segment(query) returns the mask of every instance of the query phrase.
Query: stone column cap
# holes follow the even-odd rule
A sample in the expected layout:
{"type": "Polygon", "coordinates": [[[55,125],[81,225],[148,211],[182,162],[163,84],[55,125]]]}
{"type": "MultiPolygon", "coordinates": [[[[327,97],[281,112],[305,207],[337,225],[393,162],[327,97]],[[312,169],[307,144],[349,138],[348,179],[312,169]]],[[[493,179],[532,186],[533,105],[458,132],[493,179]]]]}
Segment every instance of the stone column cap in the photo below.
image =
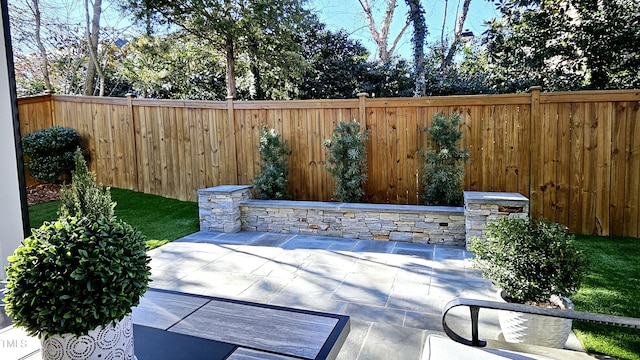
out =
{"type": "Polygon", "coordinates": [[[222,185],[220,186],[210,187],[208,188],[200,189],[196,192],[200,195],[215,194],[230,194],[235,192],[242,191],[254,187],[250,185],[222,185]]]}
{"type": "Polygon", "coordinates": [[[502,204],[512,202],[524,202],[529,203],[529,199],[521,194],[512,192],[483,192],[465,191],[464,194],[465,203],[473,203],[496,204],[502,204]]]}

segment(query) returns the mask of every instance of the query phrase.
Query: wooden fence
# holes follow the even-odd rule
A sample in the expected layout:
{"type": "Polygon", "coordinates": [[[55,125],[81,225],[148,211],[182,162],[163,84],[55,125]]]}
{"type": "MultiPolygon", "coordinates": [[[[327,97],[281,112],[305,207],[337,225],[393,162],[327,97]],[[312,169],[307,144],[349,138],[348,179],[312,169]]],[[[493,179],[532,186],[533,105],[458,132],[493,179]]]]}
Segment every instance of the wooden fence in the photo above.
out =
{"type": "Polygon", "coordinates": [[[366,187],[367,201],[377,203],[417,204],[419,198],[420,150],[426,146],[425,128],[430,126],[435,113],[460,113],[464,146],[470,149],[471,161],[466,166],[465,189],[477,191],[503,191],[518,192],[530,198],[532,215],[564,223],[577,233],[640,237],[640,91],[617,91],[542,93],[538,87],[527,94],[371,99],[363,94],[357,99],[292,101],[233,101],[219,102],[83,97],[51,95],[19,100],[19,115],[23,134],[54,125],[73,127],[83,135],[91,157],[90,166],[103,184],[186,200],[194,200],[196,189],[223,184],[249,184],[259,169],[258,143],[260,128],[265,125],[276,129],[290,143],[290,193],[295,200],[330,200],[335,184],[325,169],[325,150],[321,142],[330,137],[336,122],[358,120],[369,132],[368,151],[369,177],[366,187]]]}

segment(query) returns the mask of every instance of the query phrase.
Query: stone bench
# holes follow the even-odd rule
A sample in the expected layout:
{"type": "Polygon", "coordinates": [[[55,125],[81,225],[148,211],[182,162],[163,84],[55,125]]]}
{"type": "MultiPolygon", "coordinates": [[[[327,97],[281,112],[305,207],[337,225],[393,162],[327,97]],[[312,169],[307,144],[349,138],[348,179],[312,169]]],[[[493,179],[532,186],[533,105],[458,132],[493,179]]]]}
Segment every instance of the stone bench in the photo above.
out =
{"type": "Polygon", "coordinates": [[[241,231],[253,231],[296,234],[421,243],[464,246],[470,236],[483,236],[486,231],[486,223],[503,217],[528,216],[529,208],[529,200],[518,193],[497,193],[465,192],[465,207],[459,207],[329,202],[272,200],[261,200],[251,199],[251,186],[226,185],[198,190],[200,230],[233,233],[241,231]]]}

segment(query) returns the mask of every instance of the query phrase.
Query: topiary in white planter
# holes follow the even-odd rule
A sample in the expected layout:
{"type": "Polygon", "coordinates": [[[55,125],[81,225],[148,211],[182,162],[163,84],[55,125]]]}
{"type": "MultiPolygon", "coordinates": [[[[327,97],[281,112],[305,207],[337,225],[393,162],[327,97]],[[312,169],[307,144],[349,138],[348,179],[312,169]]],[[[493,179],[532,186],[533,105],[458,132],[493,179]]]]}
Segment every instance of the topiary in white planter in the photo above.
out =
{"type": "Polygon", "coordinates": [[[41,337],[45,359],[93,359],[92,354],[98,350],[102,351],[96,359],[117,359],[133,357],[132,327],[130,317],[131,309],[139,304],[139,300],[148,287],[150,272],[145,237],[130,225],[116,218],[113,213],[115,205],[111,200],[109,189],[96,186],[94,174],[88,172],[80,151],[76,155],[76,171],[73,175],[72,192],[63,194],[59,221],[47,222],[37,229],[32,229],[32,234],[9,258],[10,264],[7,268],[7,290],[4,300],[7,314],[11,317],[15,326],[23,327],[29,335],[41,337]]]}
{"type": "MultiPolygon", "coordinates": [[[[572,308],[573,304],[568,300],[564,305],[554,304],[552,299],[560,299],[571,295],[577,291],[586,269],[587,260],[574,244],[572,236],[567,233],[566,227],[546,220],[537,221],[524,218],[508,218],[489,223],[486,239],[471,239],[469,249],[475,256],[473,261],[474,267],[481,269],[484,276],[502,291],[500,298],[504,301],[539,306],[548,306],[562,308],[572,308]]],[[[564,346],[571,330],[571,321],[532,315],[519,314],[509,317],[508,313],[501,311],[499,315],[504,337],[508,342],[523,342],[536,345],[560,348],[564,346]],[[543,320],[542,326],[533,318],[543,320]]]]}

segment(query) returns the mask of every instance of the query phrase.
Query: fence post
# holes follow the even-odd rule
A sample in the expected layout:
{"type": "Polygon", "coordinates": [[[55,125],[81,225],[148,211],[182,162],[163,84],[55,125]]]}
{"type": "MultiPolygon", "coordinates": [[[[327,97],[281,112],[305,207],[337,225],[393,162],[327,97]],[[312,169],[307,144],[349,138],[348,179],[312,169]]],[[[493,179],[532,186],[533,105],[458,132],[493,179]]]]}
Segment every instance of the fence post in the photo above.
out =
{"type": "Polygon", "coordinates": [[[235,134],[235,117],[233,96],[226,96],[227,103],[228,121],[228,130],[227,137],[229,140],[230,149],[228,149],[227,157],[226,161],[233,167],[228,171],[222,172],[229,174],[227,178],[221,177],[222,184],[216,184],[219,185],[237,185],[239,181],[238,166],[237,162],[238,162],[236,141],[235,134]]]}
{"type": "Polygon", "coordinates": [[[541,215],[542,197],[539,191],[539,183],[542,177],[542,166],[533,167],[534,162],[537,164],[542,164],[538,161],[541,157],[541,150],[540,138],[545,135],[539,133],[543,130],[540,126],[542,115],[542,110],[540,104],[540,100],[541,86],[530,86],[531,98],[530,127],[529,137],[530,147],[530,159],[529,166],[530,180],[529,187],[530,209],[530,214],[531,218],[537,218],[541,215]]]}
{"type": "Polygon", "coordinates": [[[43,93],[49,97],[49,106],[50,114],[49,114],[51,126],[58,125],[57,120],[55,114],[55,101],[53,95],[56,92],[49,90],[45,90],[43,93]]]}
{"type": "Polygon", "coordinates": [[[366,129],[366,100],[368,96],[368,93],[362,92],[357,94],[357,95],[359,99],[359,118],[358,120],[361,126],[362,130],[366,129]]]}
{"type": "Polygon", "coordinates": [[[133,146],[135,162],[134,165],[133,173],[135,188],[136,191],[140,191],[145,187],[141,184],[139,182],[141,178],[139,175],[141,173],[141,169],[139,168],[139,164],[141,161],[139,158],[141,155],[138,150],[137,143],[138,145],[138,136],[136,136],[140,130],[139,124],[136,123],[136,119],[134,114],[132,102],[134,95],[130,93],[126,93],[127,102],[127,106],[133,129],[133,146]]]}

